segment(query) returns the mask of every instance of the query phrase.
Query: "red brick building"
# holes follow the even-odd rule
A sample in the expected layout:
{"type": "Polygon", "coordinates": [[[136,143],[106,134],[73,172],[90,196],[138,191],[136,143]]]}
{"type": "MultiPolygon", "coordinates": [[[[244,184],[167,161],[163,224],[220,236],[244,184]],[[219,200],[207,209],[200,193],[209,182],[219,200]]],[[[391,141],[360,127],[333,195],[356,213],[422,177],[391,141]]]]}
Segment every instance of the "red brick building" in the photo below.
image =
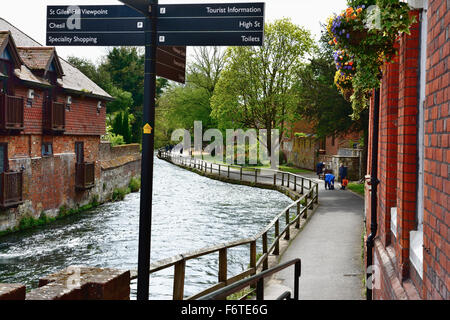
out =
{"type": "Polygon", "coordinates": [[[310,122],[303,120],[299,120],[288,127],[288,136],[283,138],[281,148],[287,162],[298,167],[315,171],[318,162],[324,162],[327,168],[331,170],[337,175],[339,166],[343,163],[349,169],[349,178],[352,180],[359,180],[364,177],[364,173],[361,168],[362,158],[362,148],[360,144],[363,136],[363,132],[352,132],[328,137],[321,139],[315,134],[314,125],[310,122]]]}
{"type": "MultiPolygon", "coordinates": [[[[449,33],[450,11],[446,0],[414,1],[415,9],[410,13],[415,16],[417,21],[412,27],[410,35],[403,35],[398,42],[399,55],[394,62],[385,66],[380,91],[378,150],[378,163],[377,228],[373,254],[375,277],[373,299],[449,299],[450,282],[449,209],[450,178],[449,119],[449,78],[450,46],[449,33]]],[[[366,192],[366,208],[367,234],[371,233],[371,201],[370,192],[366,192]]],[[[372,173],[371,162],[372,156],[373,126],[369,127],[369,150],[368,173],[372,173]]],[[[371,102],[371,124],[373,120],[374,98],[371,102]]],[[[366,191],[371,190],[367,184],[366,191]]]]}
{"type": "Polygon", "coordinates": [[[0,18],[0,230],[12,227],[23,216],[39,217],[42,212],[53,214],[62,206],[71,207],[82,201],[88,201],[93,196],[90,191],[99,177],[101,168],[98,163],[100,139],[105,132],[106,103],[111,97],[77,69],[65,61],[59,58],[54,48],[44,47],[5,21],[0,18]]]}

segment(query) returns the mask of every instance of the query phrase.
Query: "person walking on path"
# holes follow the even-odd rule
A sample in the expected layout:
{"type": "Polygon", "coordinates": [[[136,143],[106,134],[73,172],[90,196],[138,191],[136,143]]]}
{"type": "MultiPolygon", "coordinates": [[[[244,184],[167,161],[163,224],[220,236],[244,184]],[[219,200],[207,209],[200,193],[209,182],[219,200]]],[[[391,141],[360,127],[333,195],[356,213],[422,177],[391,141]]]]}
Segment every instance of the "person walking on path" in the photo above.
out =
{"type": "Polygon", "coordinates": [[[323,172],[325,165],[323,162],[319,162],[316,166],[316,172],[319,179],[320,179],[320,177],[323,172]]]}
{"type": "Polygon", "coordinates": [[[339,168],[339,181],[341,182],[345,179],[347,179],[347,166],[346,168],[342,162],[339,168]]]}

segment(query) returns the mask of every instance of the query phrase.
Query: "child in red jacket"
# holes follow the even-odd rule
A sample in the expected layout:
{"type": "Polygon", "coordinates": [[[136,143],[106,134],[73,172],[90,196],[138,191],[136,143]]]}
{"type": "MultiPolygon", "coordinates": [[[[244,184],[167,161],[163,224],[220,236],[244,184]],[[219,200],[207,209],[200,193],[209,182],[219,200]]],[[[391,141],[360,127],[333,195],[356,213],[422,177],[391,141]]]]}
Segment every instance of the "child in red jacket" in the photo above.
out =
{"type": "Polygon", "coordinates": [[[345,190],[345,188],[346,188],[348,184],[348,180],[344,178],[343,180],[342,178],[341,189],[341,190],[345,190]]]}

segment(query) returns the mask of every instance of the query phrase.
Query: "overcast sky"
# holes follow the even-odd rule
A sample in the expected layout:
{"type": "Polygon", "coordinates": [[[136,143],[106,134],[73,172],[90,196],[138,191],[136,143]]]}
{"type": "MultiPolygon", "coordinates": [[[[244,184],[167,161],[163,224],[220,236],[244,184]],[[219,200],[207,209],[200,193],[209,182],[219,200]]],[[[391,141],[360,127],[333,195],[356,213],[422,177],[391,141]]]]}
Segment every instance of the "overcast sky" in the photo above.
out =
{"type": "MultiPolygon", "coordinates": [[[[118,1],[114,0],[2,0],[3,5],[0,16],[27,34],[40,43],[45,45],[46,21],[46,5],[90,5],[123,4],[118,1]]],[[[266,2],[266,22],[270,22],[283,17],[289,17],[296,24],[304,27],[310,30],[317,39],[320,34],[320,22],[323,23],[330,14],[339,12],[345,8],[346,4],[346,0],[268,0],[255,2],[266,2]]],[[[66,58],[71,55],[75,55],[79,57],[87,58],[94,62],[98,62],[99,58],[106,53],[107,48],[101,47],[57,47],[57,52],[62,58],[66,58]]],[[[162,4],[203,3],[228,3],[253,2],[250,0],[161,0],[158,2],[162,4]]],[[[188,53],[192,51],[188,48],[188,53]]]]}

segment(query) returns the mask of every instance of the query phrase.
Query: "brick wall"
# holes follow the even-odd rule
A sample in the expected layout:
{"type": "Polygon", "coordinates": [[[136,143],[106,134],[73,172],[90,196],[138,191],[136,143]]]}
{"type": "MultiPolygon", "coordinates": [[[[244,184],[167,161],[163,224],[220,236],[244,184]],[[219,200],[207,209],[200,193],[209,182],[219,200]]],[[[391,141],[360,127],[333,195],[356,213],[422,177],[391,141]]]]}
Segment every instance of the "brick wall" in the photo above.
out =
{"type": "Polygon", "coordinates": [[[423,297],[429,299],[450,299],[449,291],[450,287],[449,269],[450,249],[449,241],[450,237],[449,227],[450,223],[449,207],[450,191],[450,160],[449,137],[450,126],[449,107],[449,83],[450,75],[448,71],[448,66],[450,59],[449,25],[450,21],[449,2],[445,0],[434,0],[429,2],[428,19],[427,68],[426,84],[425,125],[424,209],[424,256],[423,297]]]}
{"type": "MultiPolygon", "coordinates": [[[[448,276],[450,248],[449,243],[450,235],[448,226],[450,218],[448,214],[450,186],[450,155],[448,146],[449,96],[449,78],[448,67],[450,47],[448,42],[450,16],[448,10],[448,1],[442,0],[429,1],[428,18],[428,37],[427,48],[426,75],[426,99],[424,109],[425,126],[424,143],[424,226],[423,277],[420,276],[415,268],[410,262],[410,232],[417,229],[417,213],[418,141],[418,89],[419,83],[420,23],[413,25],[410,35],[403,35],[398,42],[399,55],[395,61],[385,66],[380,91],[380,123],[378,163],[378,178],[380,182],[378,189],[378,231],[374,253],[374,260],[380,271],[381,287],[373,292],[375,299],[449,299],[450,280],[448,276]],[[397,222],[396,237],[391,231],[390,207],[397,207],[397,222]]],[[[370,198],[368,193],[366,201],[367,230],[370,230],[370,198]]],[[[369,134],[369,160],[372,155],[372,134],[369,134]]],[[[410,12],[419,22],[419,11],[410,12]]],[[[368,172],[371,173],[371,162],[368,161],[368,172]]],[[[373,132],[371,119],[368,132],[373,132]]]]}
{"type": "Polygon", "coordinates": [[[379,139],[379,180],[384,182],[378,186],[379,200],[378,204],[379,226],[379,232],[381,240],[385,246],[389,245],[391,241],[390,233],[391,223],[391,218],[390,211],[392,207],[396,207],[397,195],[397,153],[398,107],[399,79],[399,71],[398,58],[394,62],[385,66],[383,72],[383,77],[380,88],[380,119],[379,128],[380,132],[379,139]]]}
{"type": "Polygon", "coordinates": [[[338,135],[333,138],[332,136],[326,138],[325,148],[327,156],[328,155],[337,155],[340,148],[352,148],[354,143],[358,143],[361,138],[363,134],[362,132],[354,132],[345,134],[341,135],[338,135]]]}
{"type": "MultiPolygon", "coordinates": [[[[106,116],[106,107],[102,107],[97,113],[97,103],[101,100],[92,98],[72,95],[72,104],[70,110],[66,110],[66,135],[101,135],[105,134],[106,128],[105,124],[106,116]]],[[[31,106],[25,106],[24,123],[25,129],[24,134],[42,134],[42,126],[43,106],[45,93],[42,89],[33,88],[35,95],[31,106]]],[[[27,98],[29,88],[24,86],[15,86],[15,96],[27,98]]],[[[59,94],[57,98],[57,102],[65,103],[68,95],[59,94]]]]}
{"type": "Polygon", "coordinates": [[[416,17],[417,22],[410,29],[411,35],[402,35],[399,45],[399,80],[398,103],[397,158],[397,236],[395,246],[397,257],[397,268],[400,279],[405,279],[409,277],[410,259],[409,261],[410,238],[410,231],[416,228],[417,182],[417,131],[418,95],[419,47],[420,27],[418,11],[413,11],[411,14],[416,17]]]}

